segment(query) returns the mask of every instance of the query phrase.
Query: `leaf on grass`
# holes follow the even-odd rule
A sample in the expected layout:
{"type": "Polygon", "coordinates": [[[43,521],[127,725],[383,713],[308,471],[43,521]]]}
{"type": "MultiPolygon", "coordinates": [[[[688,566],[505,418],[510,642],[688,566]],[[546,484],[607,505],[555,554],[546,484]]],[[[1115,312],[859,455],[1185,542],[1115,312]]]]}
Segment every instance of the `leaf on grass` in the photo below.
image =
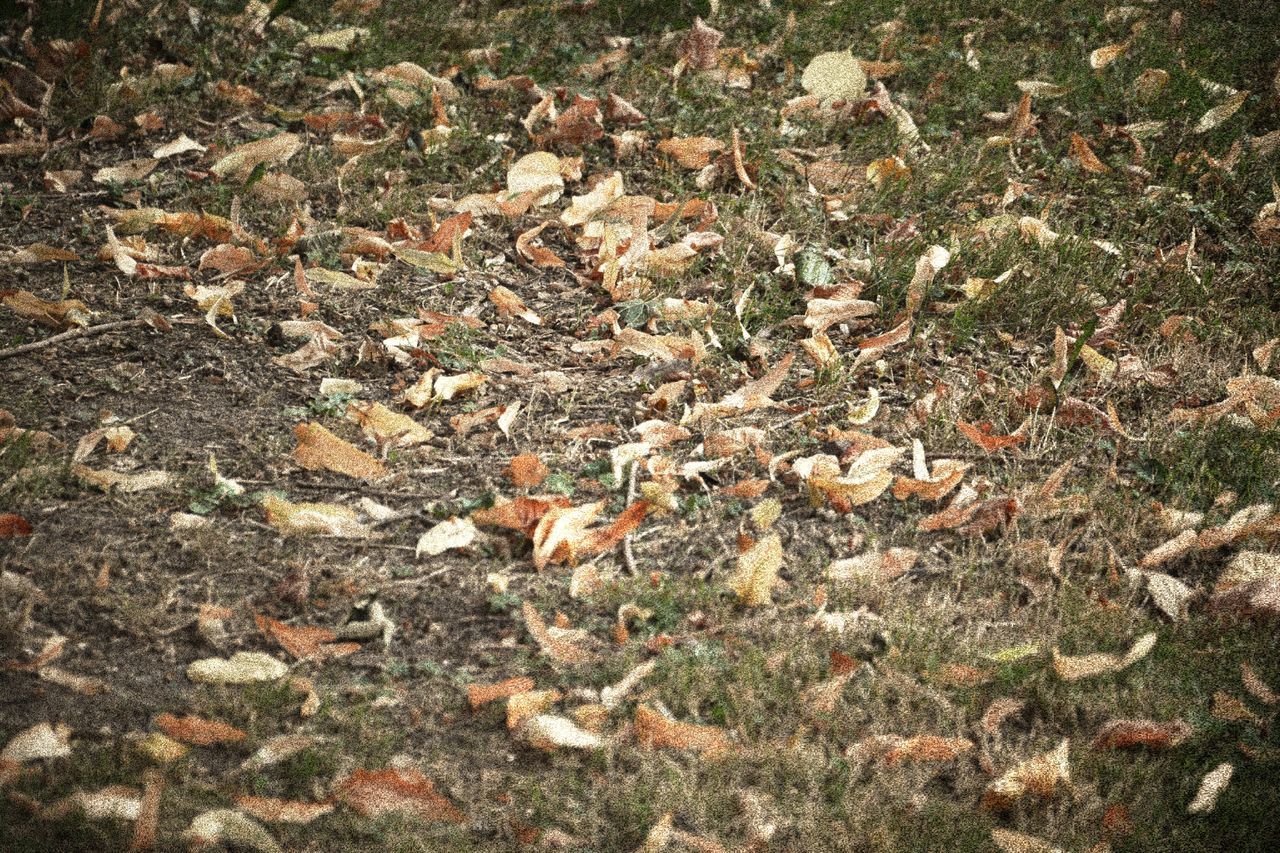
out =
{"type": "Polygon", "coordinates": [[[739,555],[737,571],[728,579],[728,584],[738,597],[739,602],[748,607],[756,607],[772,603],[772,589],[782,564],[783,552],[780,534],[772,533],[755,542],[749,549],[739,555]]]}
{"type": "Polygon", "coordinates": [[[6,776],[5,765],[18,765],[34,760],[66,757],[71,755],[70,737],[71,729],[64,724],[51,725],[47,722],[41,722],[14,735],[0,752],[0,783],[6,776]]]}
{"type": "Polygon", "coordinates": [[[190,680],[200,683],[227,684],[244,684],[278,679],[288,673],[288,666],[270,655],[260,652],[237,652],[230,659],[208,658],[195,661],[188,666],[186,673],[190,680]]]}
{"type": "Polygon", "coordinates": [[[538,206],[552,203],[559,199],[564,189],[564,180],[561,175],[560,160],[556,155],[548,152],[536,152],[525,155],[513,163],[507,173],[507,188],[509,196],[516,197],[526,194],[530,195],[532,205],[538,206]]]}
{"type": "Polygon", "coordinates": [[[910,763],[932,761],[950,761],[974,749],[974,743],[966,737],[946,737],[934,735],[918,735],[906,738],[898,737],[885,754],[885,762],[891,765],[901,762],[910,763]]]}
{"type": "Polygon", "coordinates": [[[301,137],[293,133],[282,133],[275,136],[245,143],[235,148],[219,160],[210,168],[211,172],[219,177],[242,181],[247,179],[256,167],[262,164],[278,165],[287,161],[302,147],[301,137]]]}
{"type": "Polygon", "coordinates": [[[992,829],[992,841],[1005,853],[1065,853],[1062,848],[1056,847],[1039,838],[1023,833],[997,827],[992,829]]]}
{"type": "Polygon", "coordinates": [[[374,817],[391,812],[405,812],[429,821],[465,823],[465,816],[450,800],[436,790],[433,782],[415,768],[376,771],[356,770],[335,788],[333,797],[366,817],[374,817]]]}
{"type": "Polygon", "coordinates": [[[1256,699],[1264,704],[1271,706],[1280,704],[1280,694],[1278,694],[1264,682],[1247,662],[1242,662],[1241,667],[1243,684],[1248,692],[1256,699]]]}
{"type": "Polygon", "coordinates": [[[208,746],[241,742],[247,737],[246,732],[229,724],[192,715],[181,717],[165,712],[156,717],[155,725],[169,737],[178,742],[200,746],[208,746]]]}
{"type": "Polygon", "coordinates": [[[1193,128],[1193,132],[1198,134],[1207,132],[1216,128],[1232,117],[1243,105],[1250,95],[1250,91],[1243,91],[1236,94],[1217,106],[1204,113],[1193,128]]]}
{"type": "Polygon", "coordinates": [[[33,531],[31,524],[22,516],[15,513],[0,513],[0,539],[15,538],[29,536],[33,531]]]}
{"type": "Polygon", "coordinates": [[[1100,70],[1110,65],[1128,50],[1130,44],[1124,43],[1107,45],[1096,49],[1090,53],[1089,62],[1090,67],[1095,70],[1100,70]]]}
{"type": "Polygon", "coordinates": [[[1213,811],[1220,795],[1227,788],[1235,770],[1234,765],[1228,762],[1223,762],[1204,776],[1197,792],[1187,809],[1189,814],[1206,814],[1213,811]]]}
{"type": "Polygon", "coordinates": [[[1097,157],[1087,141],[1079,133],[1071,132],[1070,153],[1073,160],[1085,171],[1097,174],[1109,173],[1111,169],[1097,157]]]}
{"type": "Polygon", "coordinates": [[[357,514],[349,508],[334,504],[314,503],[293,503],[276,495],[268,493],[262,497],[261,502],[268,523],[283,534],[319,534],[345,538],[368,538],[373,535],[372,529],[357,520],[357,514]]]}
{"type": "Polygon", "coordinates": [[[201,153],[208,151],[207,147],[192,139],[184,133],[169,143],[157,147],[152,153],[152,157],[157,160],[179,155],[193,151],[201,153]]]}
{"type": "Polygon", "coordinates": [[[717,758],[727,755],[730,749],[730,742],[726,732],[720,727],[676,721],[669,719],[657,711],[640,704],[635,711],[633,728],[637,741],[646,746],[660,748],[673,748],[697,752],[706,758],[717,758]]]}
{"type": "Polygon", "coordinates": [[[1059,783],[1070,784],[1069,757],[1069,739],[1064,739],[1054,750],[1033,757],[1017,765],[987,786],[981,800],[982,807],[989,810],[1002,811],[1010,808],[1025,796],[1031,795],[1043,798],[1053,794],[1059,783]]]}
{"type": "Polygon", "coordinates": [[[562,699],[564,694],[560,691],[552,689],[526,691],[512,695],[508,700],[506,707],[506,725],[509,730],[514,731],[520,728],[525,721],[546,711],[562,699]]]}
{"type": "Polygon", "coordinates": [[[537,714],[524,721],[520,728],[520,734],[528,743],[536,748],[551,751],[557,748],[569,748],[589,750],[601,748],[606,744],[605,740],[598,735],[582,728],[573,721],[563,716],[555,715],[537,714]]]}
{"type": "Polygon", "coordinates": [[[862,97],[866,86],[866,74],[861,65],[849,50],[816,54],[803,70],[800,83],[806,92],[824,100],[854,100],[862,97]]]}
{"type": "Polygon", "coordinates": [[[155,844],[161,801],[165,784],[165,777],[162,769],[150,767],[143,771],[143,790],[130,847],[130,852],[150,850],[155,844]]]}
{"type": "Polygon", "coordinates": [[[121,163],[115,166],[101,168],[94,173],[92,180],[97,183],[104,184],[123,184],[142,181],[157,167],[158,163],[155,159],[138,159],[121,163]]]}
{"type": "Polygon", "coordinates": [[[550,472],[544,463],[535,454],[527,453],[516,456],[512,459],[507,470],[508,475],[516,488],[535,488],[543,482],[550,472]]]}
{"type": "Polygon", "coordinates": [[[1157,636],[1156,632],[1149,632],[1138,639],[1124,656],[1107,653],[1098,653],[1081,656],[1066,656],[1061,654],[1055,646],[1053,653],[1053,667],[1057,675],[1064,680],[1072,681],[1104,674],[1119,672],[1147,656],[1156,643],[1157,636]]]}
{"type": "Polygon", "coordinates": [[[673,137],[657,143],[656,150],[670,158],[683,168],[694,170],[701,170],[711,163],[712,159],[726,148],[725,143],[711,137],[700,136],[696,137],[673,137]]]}
{"type": "Polygon", "coordinates": [[[386,475],[386,469],[380,461],[335,435],[318,422],[296,425],[294,432],[298,445],[293,454],[295,461],[301,466],[309,470],[325,469],[357,478],[376,479],[386,475]]]}
{"type": "Polygon", "coordinates": [[[473,711],[493,701],[533,690],[535,686],[534,680],[527,676],[518,676],[499,682],[491,684],[470,684],[467,688],[468,702],[473,711]]]}
{"type": "Polygon", "coordinates": [[[326,269],[318,267],[312,267],[305,270],[304,275],[306,282],[313,285],[317,284],[335,287],[341,290],[368,290],[376,288],[376,281],[360,279],[346,272],[326,269]]]}
{"type": "Polygon", "coordinates": [[[1193,729],[1180,719],[1162,723],[1147,719],[1117,719],[1104,724],[1099,730],[1092,744],[1094,749],[1124,749],[1136,747],[1144,747],[1155,750],[1169,749],[1185,741],[1192,734],[1193,729]]]}
{"type": "Polygon", "coordinates": [[[464,548],[470,545],[479,533],[471,519],[453,517],[424,532],[418,539],[415,551],[416,557],[420,559],[423,555],[436,556],[448,550],[464,548]]]}
{"type": "Polygon", "coordinates": [[[240,766],[242,770],[259,770],[276,764],[288,758],[317,743],[318,737],[308,734],[296,733],[276,736],[267,741],[247,759],[240,766]]]}
{"type": "Polygon", "coordinates": [[[992,426],[989,422],[971,423],[957,420],[956,425],[958,430],[969,440],[987,452],[999,451],[1017,445],[1026,439],[1026,430],[1030,421],[1025,421],[1012,433],[1005,435],[995,434],[992,426]]]}
{"type": "Polygon", "coordinates": [[[992,701],[984,712],[980,722],[982,729],[989,734],[993,734],[997,732],[1002,724],[1010,717],[1022,711],[1026,705],[1024,701],[1008,697],[1001,697],[992,701]]]}
{"type": "Polygon", "coordinates": [[[1171,619],[1177,621],[1185,616],[1187,603],[1194,593],[1192,589],[1180,580],[1161,572],[1146,572],[1147,589],[1153,603],[1171,619]]]}
{"type": "Polygon", "coordinates": [[[205,812],[195,817],[186,833],[195,846],[222,844],[253,850],[259,853],[284,853],[283,849],[261,824],[237,810],[227,809],[213,809],[205,812]]]}
{"type": "Polygon", "coordinates": [[[915,478],[897,477],[893,487],[893,496],[900,501],[912,496],[927,500],[939,500],[956,487],[970,468],[969,464],[949,459],[936,460],[931,473],[928,469],[925,460],[923,444],[916,438],[913,442],[914,470],[915,478]]]}
{"type": "Polygon", "coordinates": [[[577,664],[589,662],[595,659],[595,655],[573,641],[562,636],[557,636],[546,624],[532,604],[526,601],[521,605],[526,629],[546,656],[557,662],[577,664]]]}
{"type": "Polygon", "coordinates": [[[314,803],[287,800],[271,797],[241,795],[235,799],[238,807],[252,816],[269,823],[307,824],[333,811],[333,804],[324,802],[314,803]]]}
{"type": "Polygon", "coordinates": [[[827,569],[827,578],[833,581],[845,582],[858,581],[875,584],[887,583],[901,576],[912,569],[920,557],[916,550],[904,548],[890,548],[884,551],[873,550],[856,557],[833,561],[827,569]]]}

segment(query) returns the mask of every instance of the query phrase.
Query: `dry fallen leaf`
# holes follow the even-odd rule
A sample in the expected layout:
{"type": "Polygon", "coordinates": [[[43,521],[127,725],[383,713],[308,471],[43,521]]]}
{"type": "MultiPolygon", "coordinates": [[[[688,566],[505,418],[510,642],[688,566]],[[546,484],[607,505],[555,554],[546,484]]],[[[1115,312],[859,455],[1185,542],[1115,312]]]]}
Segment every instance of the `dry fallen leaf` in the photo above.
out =
{"type": "Polygon", "coordinates": [[[181,743],[202,746],[242,742],[247,736],[246,732],[228,724],[191,715],[179,717],[166,712],[159,715],[154,724],[163,731],[165,735],[181,743]]]}
{"type": "Polygon", "coordinates": [[[1044,798],[1052,795],[1059,783],[1070,784],[1070,774],[1068,762],[1069,752],[1069,740],[1063,739],[1055,749],[1033,757],[1015,766],[986,787],[982,799],[982,807],[989,810],[1000,811],[1010,808],[1026,795],[1044,798]]]}
{"type": "Polygon", "coordinates": [[[1219,796],[1227,788],[1236,768],[1230,762],[1223,762],[1203,777],[1197,793],[1187,808],[1188,814],[1206,814],[1211,812],[1215,809],[1219,796]]]}
{"type": "Polygon", "coordinates": [[[1180,719],[1162,723],[1144,719],[1120,719],[1108,722],[1100,728],[1092,744],[1094,749],[1122,749],[1140,746],[1155,750],[1167,749],[1178,745],[1193,733],[1193,729],[1180,719]]]}
{"type": "Polygon", "coordinates": [[[816,54],[810,61],[802,73],[801,86],[812,95],[825,100],[841,99],[850,100],[862,97],[866,84],[866,75],[860,64],[849,50],[816,54]]]}
{"type": "Polygon", "coordinates": [[[465,548],[473,542],[479,533],[471,519],[454,517],[438,524],[420,536],[414,551],[419,560],[423,555],[436,556],[448,550],[465,548]]]}
{"type": "Polygon", "coordinates": [[[336,800],[349,806],[365,817],[374,817],[391,812],[403,812],[428,821],[455,823],[465,823],[465,816],[449,799],[437,792],[433,782],[415,768],[374,771],[360,769],[355,771],[335,787],[333,796],[336,800]]]}
{"type": "Polygon", "coordinates": [[[646,746],[661,748],[665,747],[694,751],[707,758],[717,758],[726,755],[730,749],[730,742],[725,731],[719,727],[682,722],[669,719],[657,711],[640,704],[636,709],[634,719],[634,733],[638,742],[646,746]]]}
{"type": "Polygon", "coordinates": [[[267,493],[260,502],[266,514],[267,522],[273,527],[285,534],[320,534],[346,538],[367,538],[373,535],[372,529],[359,521],[355,512],[349,508],[333,504],[313,503],[293,503],[276,495],[267,493]]]}
{"type": "Polygon", "coordinates": [[[263,853],[284,853],[283,849],[263,826],[239,811],[228,809],[216,809],[202,813],[194,818],[186,834],[195,846],[226,844],[263,853]]]}
{"type": "Polygon", "coordinates": [[[781,538],[777,533],[772,533],[759,540],[738,557],[738,569],[728,580],[728,584],[738,597],[739,602],[748,607],[762,606],[772,602],[772,589],[783,561],[783,552],[781,538]]]}
{"type": "Polygon", "coordinates": [[[195,661],[189,665],[186,672],[189,679],[199,683],[226,684],[242,684],[275,680],[287,674],[289,667],[274,657],[262,652],[237,652],[230,659],[208,658],[195,661]]]}
{"type": "Polygon", "coordinates": [[[386,470],[381,462],[335,435],[319,423],[298,424],[294,430],[298,445],[293,454],[295,461],[301,466],[309,470],[326,469],[357,478],[376,479],[386,475],[386,470]]]}
{"type": "Polygon", "coordinates": [[[1072,681],[1104,674],[1119,672],[1147,656],[1156,643],[1157,635],[1154,631],[1139,638],[1124,656],[1107,653],[1098,653],[1081,656],[1064,656],[1055,647],[1053,651],[1053,667],[1058,676],[1065,680],[1072,681]]]}
{"type": "Polygon", "coordinates": [[[1193,128],[1193,132],[1198,134],[1207,132],[1216,128],[1232,117],[1243,105],[1251,94],[1248,90],[1236,94],[1217,106],[1204,113],[1193,128]]]}

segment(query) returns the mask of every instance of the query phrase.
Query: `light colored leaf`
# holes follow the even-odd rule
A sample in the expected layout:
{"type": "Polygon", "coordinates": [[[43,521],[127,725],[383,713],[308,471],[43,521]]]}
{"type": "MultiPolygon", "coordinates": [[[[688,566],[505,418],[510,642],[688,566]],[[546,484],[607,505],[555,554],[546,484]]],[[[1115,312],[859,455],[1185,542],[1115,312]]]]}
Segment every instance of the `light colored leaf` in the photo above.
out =
{"type": "Polygon", "coordinates": [[[809,93],[823,99],[845,99],[850,100],[862,97],[866,84],[866,75],[860,64],[849,50],[816,54],[802,72],[801,85],[809,93]]]}
{"type": "Polygon", "coordinates": [[[197,660],[188,666],[187,675],[190,680],[200,683],[227,684],[242,684],[275,680],[288,673],[288,666],[270,655],[260,652],[237,652],[230,659],[212,658],[197,660]]]}
{"type": "Polygon", "coordinates": [[[469,518],[458,518],[454,517],[438,524],[421,535],[417,542],[415,553],[419,560],[423,555],[436,556],[448,550],[464,548],[470,545],[478,534],[478,530],[469,518]]]}
{"type": "Polygon", "coordinates": [[[1188,806],[1187,810],[1189,814],[1206,814],[1212,812],[1215,808],[1219,797],[1229,784],[1235,770],[1234,765],[1228,762],[1223,762],[1205,775],[1202,780],[1196,795],[1188,806]]]}

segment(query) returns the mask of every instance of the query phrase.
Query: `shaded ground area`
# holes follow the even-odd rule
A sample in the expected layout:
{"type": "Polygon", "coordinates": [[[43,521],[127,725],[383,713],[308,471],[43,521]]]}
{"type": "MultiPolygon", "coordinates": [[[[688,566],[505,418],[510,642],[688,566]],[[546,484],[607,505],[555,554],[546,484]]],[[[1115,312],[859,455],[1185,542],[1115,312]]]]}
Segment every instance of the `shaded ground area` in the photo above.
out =
{"type": "Polygon", "coordinates": [[[1280,17],[1264,4],[923,3],[473,2],[427,7],[404,0],[343,0],[332,5],[48,3],[7,22],[0,59],[0,754],[0,845],[6,849],[510,850],[1275,850],[1280,588],[1275,278],[1280,271],[1280,17]]]}

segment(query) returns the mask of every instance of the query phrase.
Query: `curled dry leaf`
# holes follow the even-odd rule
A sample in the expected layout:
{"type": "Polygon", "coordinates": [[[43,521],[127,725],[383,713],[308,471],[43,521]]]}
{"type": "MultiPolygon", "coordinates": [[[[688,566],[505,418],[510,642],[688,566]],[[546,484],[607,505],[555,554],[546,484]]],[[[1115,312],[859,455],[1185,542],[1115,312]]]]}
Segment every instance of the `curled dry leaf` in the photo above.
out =
{"type": "Polygon", "coordinates": [[[559,157],[549,152],[534,152],[524,156],[511,165],[507,175],[507,188],[509,196],[516,197],[527,196],[535,206],[550,204],[559,199],[564,189],[564,180],[561,174],[559,157]]]}
{"type": "Polygon", "coordinates": [[[1197,792],[1187,809],[1189,814],[1206,814],[1213,811],[1220,795],[1227,788],[1235,770],[1234,765],[1228,762],[1223,762],[1204,776],[1197,792]]]}
{"type": "Polygon", "coordinates": [[[260,652],[237,652],[230,659],[210,658],[195,661],[189,665],[186,672],[189,679],[199,683],[228,684],[244,684],[278,679],[288,673],[288,666],[270,655],[260,652]]]}
{"type": "Polygon", "coordinates": [[[512,291],[504,286],[499,285],[489,292],[489,299],[497,308],[499,315],[504,318],[513,316],[518,317],[533,325],[538,326],[542,325],[542,320],[539,315],[528,308],[520,297],[512,291]]]}
{"type": "Polygon", "coordinates": [[[1127,51],[1129,46],[1127,42],[1118,44],[1105,45],[1094,50],[1090,53],[1089,60],[1090,67],[1095,70],[1100,70],[1110,65],[1127,51]]]}
{"type": "Polygon", "coordinates": [[[436,791],[434,783],[417,769],[388,769],[379,771],[357,770],[336,786],[333,797],[366,817],[375,817],[390,812],[404,812],[429,821],[456,823],[465,823],[465,816],[448,798],[436,791]]]}
{"type": "Polygon", "coordinates": [[[1061,654],[1055,646],[1053,653],[1053,667],[1057,675],[1064,680],[1072,681],[1120,671],[1127,668],[1148,655],[1156,643],[1157,635],[1154,631],[1139,638],[1124,656],[1107,653],[1098,653],[1081,656],[1066,656],[1061,654]]]}
{"type": "Polygon", "coordinates": [[[193,844],[200,846],[224,844],[265,853],[284,853],[283,849],[261,824],[239,811],[230,809],[216,809],[202,813],[194,818],[186,834],[193,844]]]}
{"type": "Polygon", "coordinates": [[[987,452],[999,451],[1019,444],[1026,439],[1026,429],[1031,421],[1027,420],[1012,433],[1005,435],[994,434],[992,425],[988,422],[976,423],[970,423],[962,421],[956,421],[957,429],[969,440],[987,452]]]}
{"type": "Polygon", "coordinates": [[[288,653],[299,660],[316,659],[341,656],[358,650],[359,646],[355,643],[335,644],[336,634],[331,630],[314,626],[292,626],[274,619],[255,614],[255,621],[260,631],[273,639],[288,653]]]}
{"type": "Polygon", "coordinates": [[[319,534],[345,538],[368,538],[374,534],[371,528],[357,520],[357,514],[349,508],[334,504],[314,503],[293,503],[274,494],[263,495],[261,503],[266,515],[267,521],[272,527],[285,534],[319,534]]]}
{"type": "Polygon", "coordinates": [[[905,548],[890,548],[884,551],[871,551],[856,557],[833,561],[827,569],[827,579],[843,582],[858,581],[873,583],[886,583],[899,577],[911,570],[919,559],[919,552],[905,548]]]}
{"type": "Polygon", "coordinates": [[[1264,704],[1271,706],[1280,704],[1280,695],[1266,684],[1247,662],[1241,662],[1242,681],[1247,691],[1256,699],[1264,704]]]}
{"type": "Polygon", "coordinates": [[[247,179],[255,168],[261,164],[277,165],[286,162],[302,147],[301,137],[292,133],[284,133],[274,136],[239,145],[210,168],[211,172],[221,178],[243,181],[247,179]]]}
{"type": "Polygon", "coordinates": [[[590,662],[595,659],[595,655],[569,639],[554,634],[534,607],[527,601],[521,606],[526,628],[531,636],[546,655],[554,661],[574,664],[590,662]]]}
{"type": "Polygon", "coordinates": [[[434,436],[433,432],[408,416],[391,410],[381,403],[361,401],[352,401],[348,406],[346,417],[358,424],[367,435],[381,446],[408,447],[428,443],[434,436]]]}
{"type": "Polygon", "coordinates": [[[717,758],[727,755],[730,749],[730,742],[725,731],[718,727],[677,721],[669,719],[657,711],[640,704],[636,709],[634,719],[634,733],[638,742],[645,746],[661,748],[673,748],[698,752],[705,758],[717,758]]]}
{"type": "Polygon", "coordinates": [[[1248,90],[1236,94],[1217,106],[1209,110],[1201,116],[1192,131],[1198,134],[1210,131],[1221,125],[1233,116],[1243,105],[1251,94],[1248,90]]]}
{"type": "Polygon", "coordinates": [[[318,422],[296,425],[294,432],[298,445],[293,454],[295,461],[301,466],[309,470],[325,469],[357,478],[376,479],[386,475],[386,470],[381,462],[335,435],[318,422]]]}
{"type": "Polygon", "coordinates": [[[154,723],[167,736],[181,743],[204,746],[242,742],[247,736],[245,732],[229,724],[192,715],[180,717],[167,712],[159,715],[154,723]]]}
{"type": "Polygon", "coordinates": [[[314,735],[296,733],[276,736],[265,743],[240,765],[242,770],[257,770],[272,766],[317,743],[319,739],[314,735]]]}
{"type": "Polygon", "coordinates": [[[934,735],[918,735],[906,738],[896,737],[884,756],[886,762],[890,765],[901,762],[950,761],[974,749],[974,744],[971,740],[961,737],[946,737],[934,735]]]}
{"type": "Polygon", "coordinates": [[[994,811],[1002,811],[1010,808],[1025,796],[1047,797],[1053,794],[1059,783],[1070,784],[1069,757],[1069,740],[1064,738],[1054,750],[1033,757],[1015,766],[985,788],[981,802],[983,808],[994,811]]]}
{"type": "Polygon", "coordinates": [[[695,170],[703,169],[711,163],[712,159],[726,148],[726,144],[711,137],[701,136],[697,137],[674,137],[659,142],[655,148],[658,152],[669,157],[683,168],[695,170]]]}

